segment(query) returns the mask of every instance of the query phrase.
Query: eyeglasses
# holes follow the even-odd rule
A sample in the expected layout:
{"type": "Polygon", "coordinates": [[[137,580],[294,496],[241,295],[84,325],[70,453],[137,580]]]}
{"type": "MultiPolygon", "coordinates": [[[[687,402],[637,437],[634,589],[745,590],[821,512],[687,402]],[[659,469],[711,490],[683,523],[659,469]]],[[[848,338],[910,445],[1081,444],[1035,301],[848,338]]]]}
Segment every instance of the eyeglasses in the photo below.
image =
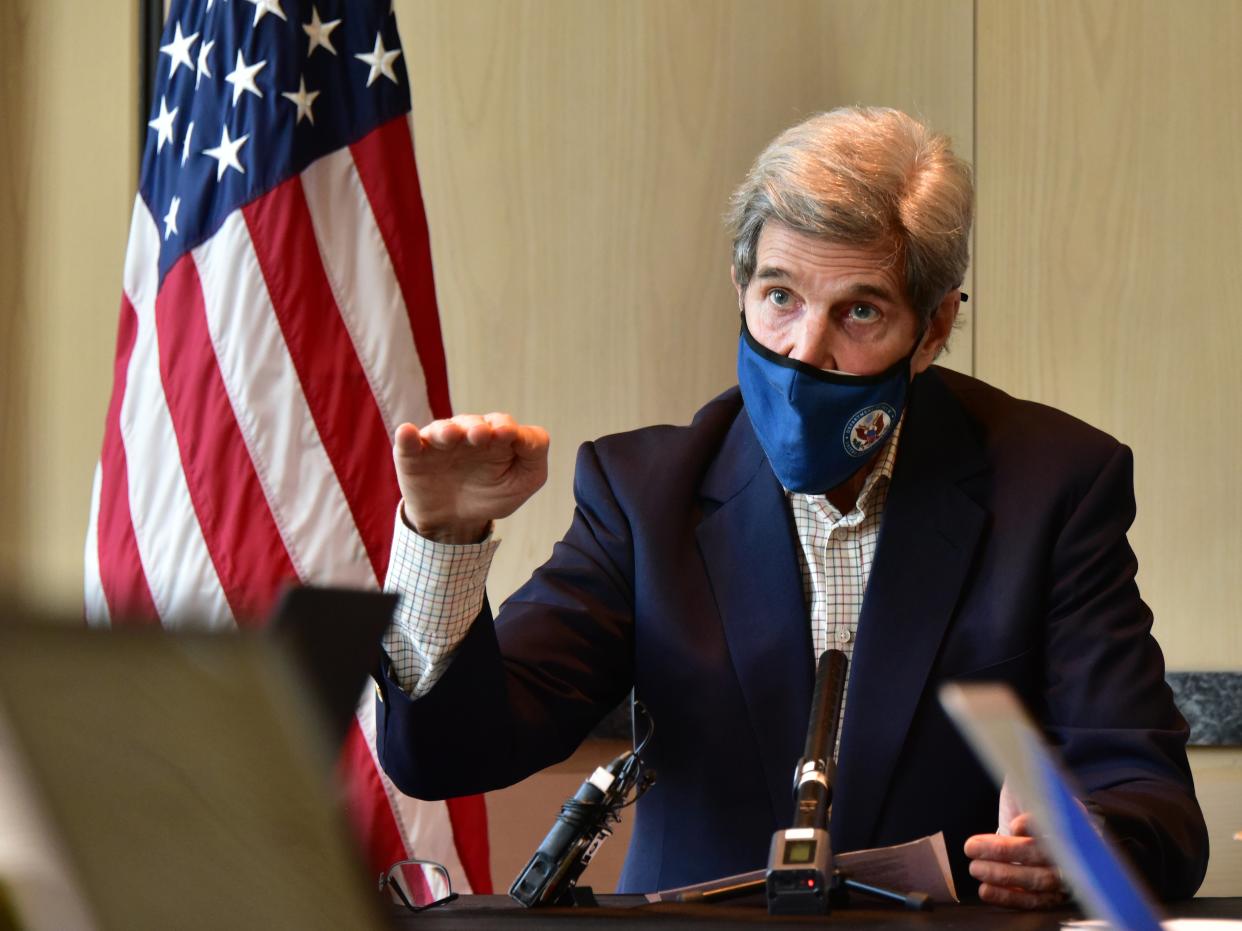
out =
{"type": "Polygon", "coordinates": [[[452,891],[449,873],[443,865],[433,861],[417,859],[408,859],[395,862],[385,875],[379,877],[378,890],[390,889],[407,909],[414,912],[426,910],[455,900],[459,895],[452,891]],[[422,894],[437,895],[441,889],[444,895],[424,905],[414,904],[422,894]]]}

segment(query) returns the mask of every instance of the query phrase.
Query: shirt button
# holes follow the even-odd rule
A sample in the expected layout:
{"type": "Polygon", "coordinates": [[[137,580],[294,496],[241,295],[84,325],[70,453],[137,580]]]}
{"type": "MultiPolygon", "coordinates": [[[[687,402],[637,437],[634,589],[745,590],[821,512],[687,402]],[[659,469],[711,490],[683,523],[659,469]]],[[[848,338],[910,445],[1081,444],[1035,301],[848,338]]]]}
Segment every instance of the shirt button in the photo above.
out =
{"type": "Polygon", "coordinates": [[[836,638],[840,643],[847,643],[851,641],[853,637],[853,633],[848,629],[842,628],[837,631],[836,638]]]}

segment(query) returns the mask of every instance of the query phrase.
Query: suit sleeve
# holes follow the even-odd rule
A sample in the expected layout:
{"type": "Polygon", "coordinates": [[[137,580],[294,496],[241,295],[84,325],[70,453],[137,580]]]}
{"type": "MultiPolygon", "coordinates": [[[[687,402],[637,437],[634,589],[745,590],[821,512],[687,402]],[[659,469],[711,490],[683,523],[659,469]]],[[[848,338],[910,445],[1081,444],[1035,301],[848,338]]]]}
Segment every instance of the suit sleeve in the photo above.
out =
{"type": "Polygon", "coordinates": [[[377,747],[381,764],[400,790],[420,798],[446,798],[504,787],[570,755],[595,724],[624,698],[633,684],[633,631],[632,546],[629,525],[591,443],[580,448],[575,476],[576,509],[570,528],[549,559],[502,607],[494,621],[487,602],[435,688],[418,700],[411,699],[392,678],[387,659],[377,677],[377,747]]]}
{"type": "Polygon", "coordinates": [[[1207,861],[1207,831],[1194,791],[1185,750],[1188,730],[1165,681],[1163,656],[1151,634],[1152,614],[1140,597],[1135,580],[1138,563],[1125,535],[1135,516],[1130,449],[1118,445],[1070,515],[1055,545],[1047,644],[1049,676],[1046,693],[1049,733],[1087,793],[1089,805],[1104,817],[1107,826],[1158,895],[1172,899],[1192,896],[1202,881],[1207,861]]]}

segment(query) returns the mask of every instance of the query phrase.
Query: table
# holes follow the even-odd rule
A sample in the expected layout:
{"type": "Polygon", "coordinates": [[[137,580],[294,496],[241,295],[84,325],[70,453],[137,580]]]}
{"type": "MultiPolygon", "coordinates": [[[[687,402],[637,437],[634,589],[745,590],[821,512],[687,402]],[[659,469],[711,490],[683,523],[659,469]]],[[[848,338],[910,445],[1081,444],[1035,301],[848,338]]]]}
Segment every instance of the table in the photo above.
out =
{"type": "MultiPolygon", "coordinates": [[[[704,928],[726,925],[766,924],[797,925],[830,923],[837,928],[896,929],[920,928],[971,931],[978,929],[1004,929],[1008,931],[1055,931],[1062,921],[1080,917],[1073,908],[1036,912],[1017,912],[979,904],[940,906],[928,913],[914,913],[895,906],[859,902],[846,909],[835,910],[829,917],[769,917],[761,900],[705,905],[668,903],[646,904],[642,896],[599,895],[600,908],[525,909],[506,896],[463,896],[450,904],[414,915],[402,909],[396,917],[397,928],[430,926],[441,929],[490,929],[533,928],[554,925],[558,929],[649,928],[704,928]]],[[[1201,898],[1166,906],[1169,917],[1242,919],[1242,898],[1201,898]]]]}

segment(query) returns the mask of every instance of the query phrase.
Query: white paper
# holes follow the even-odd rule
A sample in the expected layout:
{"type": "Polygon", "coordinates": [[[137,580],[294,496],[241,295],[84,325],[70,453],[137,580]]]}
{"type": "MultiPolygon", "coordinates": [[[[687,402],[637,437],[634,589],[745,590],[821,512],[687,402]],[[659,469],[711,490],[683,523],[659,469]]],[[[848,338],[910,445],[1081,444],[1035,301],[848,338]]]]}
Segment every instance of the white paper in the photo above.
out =
{"type": "MultiPolygon", "coordinates": [[[[919,892],[929,895],[936,903],[958,902],[952,877],[943,832],[896,846],[837,854],[833,858],[833,865],[852,879],[891,890],[900,894],[919,892]]],[[[648,902],[677,901],[682,894],[694,892],[701,893],[721,888],[762,881],[767,870],[756,870],[703,883],[647,894],[648,902]]],[[[755,894],[763,893],[760,887],[755,889],[755,894]]]]}
{"type": "Polygon", "coordinates": [[[958,902],[950,867],[943,832],[896,846],[836,854],[833,864],[851,879],[900,893],[919,892],[929,895],[936,903],[958,902]]]}

